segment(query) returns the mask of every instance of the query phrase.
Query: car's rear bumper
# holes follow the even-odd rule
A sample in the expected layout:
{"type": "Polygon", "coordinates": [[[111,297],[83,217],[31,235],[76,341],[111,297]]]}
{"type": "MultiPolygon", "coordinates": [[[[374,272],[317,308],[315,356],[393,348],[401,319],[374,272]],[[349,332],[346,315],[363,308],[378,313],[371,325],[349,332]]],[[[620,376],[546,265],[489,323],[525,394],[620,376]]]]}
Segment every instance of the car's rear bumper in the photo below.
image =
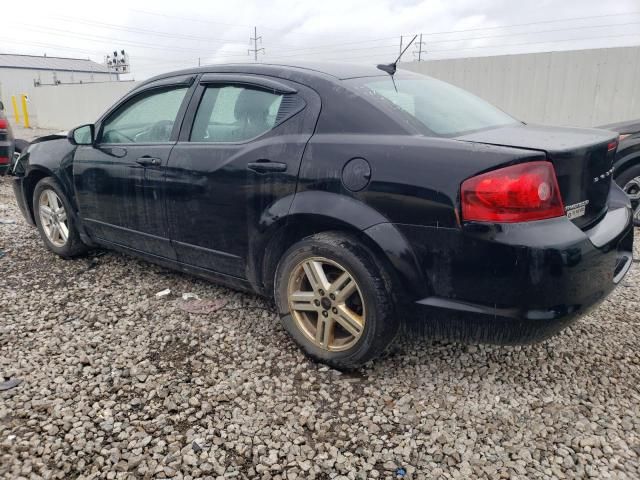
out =
{"type": "Polygon", "coordinates": [[[0,141],[0,159],[8,159],[4,161],[0,160],[0,176],[5,174],[8,170],[11,158],[13,154],[13,149],[12,142],[8,141],[0,141]]]}
{"type": "Polygon", "coordinates": [[[433,338],[462,341],[515,344],[537,341],[556,333],[603,300],[623,278],[631,266],[633,238],[632,214],[628,200],[616,186],[610,195],[608,214],[594,227],[584,232],[565,217],[526,224],[496,225],[468,225],[463,229],[445,229],[403,226],[401,230],[411,244],[426,278],[428,294],[410,305],[407,317],[413,320],[407,325],[433,338]]]}

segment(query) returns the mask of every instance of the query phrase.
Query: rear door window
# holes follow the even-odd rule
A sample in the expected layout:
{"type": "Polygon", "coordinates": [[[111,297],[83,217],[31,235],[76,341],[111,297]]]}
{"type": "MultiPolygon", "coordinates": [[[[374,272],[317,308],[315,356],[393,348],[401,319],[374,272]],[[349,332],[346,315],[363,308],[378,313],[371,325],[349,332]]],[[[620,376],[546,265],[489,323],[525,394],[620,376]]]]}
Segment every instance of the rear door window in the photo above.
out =
{"type": "Polygon", "coordinates": [[[217,85],[206,88],[197,111],[190,137],[191,142],[204,142],[227,143],[243,142],[262,135],[275,127],[284,95],[250,87],[230,85],[217,85]]]}

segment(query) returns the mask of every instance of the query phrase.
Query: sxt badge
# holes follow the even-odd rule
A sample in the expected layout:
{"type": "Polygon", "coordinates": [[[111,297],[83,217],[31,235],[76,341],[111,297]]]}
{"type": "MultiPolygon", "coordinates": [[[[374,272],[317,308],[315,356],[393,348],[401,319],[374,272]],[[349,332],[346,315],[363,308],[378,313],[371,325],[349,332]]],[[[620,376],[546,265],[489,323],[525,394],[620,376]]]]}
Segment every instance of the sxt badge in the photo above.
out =
{"type": "Polygon", "coordinates": [[[586,200],[575,204],[569,205],[565,207],[566,215],[569,219],[574,219],[582,216],[585,214],[586,208],[590,200],[586,200]]]}

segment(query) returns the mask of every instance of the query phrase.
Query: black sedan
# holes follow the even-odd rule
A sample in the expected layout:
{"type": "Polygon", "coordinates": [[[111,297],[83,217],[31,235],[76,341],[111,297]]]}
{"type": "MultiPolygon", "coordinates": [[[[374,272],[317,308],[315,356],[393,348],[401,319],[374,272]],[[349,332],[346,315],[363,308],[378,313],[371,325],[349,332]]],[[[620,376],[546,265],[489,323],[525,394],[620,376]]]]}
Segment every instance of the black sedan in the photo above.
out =
{"type": "Polygon", "coordinates": [[[110,248],[235,287],[274,297],[284,327],[309,356],[339,368],[356,367],[382,353],[403,329],[436,338],[474,342],[522,343],[540,340],[556,332],[606,297],[627,272],[632,262],[633,231],[629,198],[610,180],[618,135],[609,131],[530,126],[516,120],[466,92],[429,77],[373,67],[323,64],[296,66],[250,64],[199,68],[154,77],[128,94],[94,124],[78,127],[66,137],[51,136],[32,143],[15,165],[14,193],[26,219],[37,227],[47,248],[64,257],[74,257],[95,245],[110,248]]]}
{"type": "Polygon", "coordinates": [[[640,120],[634,120],[607,125],[602,127],[619,133],[619,144],[616,159],[614,163],[614,179],[630,198],[634,212],[634,224],[640,228],[640,120]]]}

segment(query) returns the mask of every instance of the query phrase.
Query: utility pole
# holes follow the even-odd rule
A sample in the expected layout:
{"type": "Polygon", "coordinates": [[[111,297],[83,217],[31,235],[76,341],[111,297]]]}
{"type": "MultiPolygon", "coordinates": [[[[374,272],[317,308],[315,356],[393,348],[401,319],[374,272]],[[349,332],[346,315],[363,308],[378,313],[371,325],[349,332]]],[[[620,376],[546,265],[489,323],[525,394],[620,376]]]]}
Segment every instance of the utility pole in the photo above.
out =
{"type": "Polygon", "coordinates": [[[422,54],[428,52],[424,51],[423,52],[423,47],[424,43],[422,40],[423,35],[421,32],[419,42],[417,42],[417,50],[413,52],[415,56],[417,53],[418,61],[419,63],[422,59],[422,54]]]}
{"type": "Polygon", "coordinates": [[[399,53],[401,55],[402,55],[403,45],[403,37],[401,34],[400,38],[399,53]]]}
{"type": "Polygon", "coordinates": [[[250,38],[250,42],[254,42],[253,43],[254,48],[248,50],[248,54],[251,54],[253,51],[254,57],[254,61],[258,62],[257,61],[259,52],[265,53],[265,49],[263,48],[258,48],[258,42],[259,40],[261,45],[262,43],[262,36],[258,36],[257,33],[257,27],[254,27],[254,36],[250,38]]]}

